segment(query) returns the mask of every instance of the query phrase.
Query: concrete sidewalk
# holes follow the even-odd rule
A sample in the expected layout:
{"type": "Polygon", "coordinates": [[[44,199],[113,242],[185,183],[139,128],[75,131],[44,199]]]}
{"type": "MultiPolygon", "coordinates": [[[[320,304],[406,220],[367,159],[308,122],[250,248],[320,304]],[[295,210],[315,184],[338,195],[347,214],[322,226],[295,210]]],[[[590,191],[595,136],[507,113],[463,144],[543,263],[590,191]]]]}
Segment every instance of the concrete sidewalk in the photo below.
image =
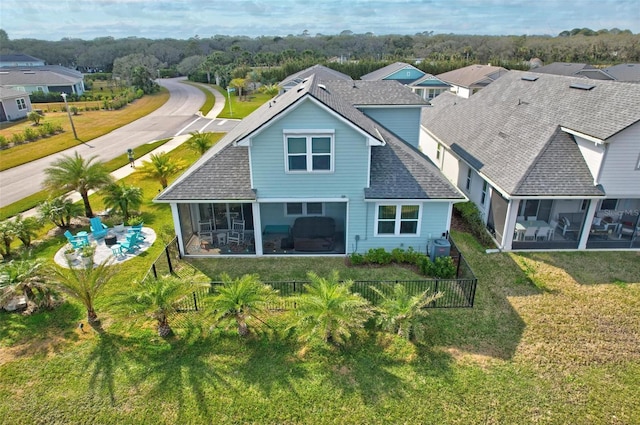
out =
{"type": "MultiPolygon", "coordinates": [[[[135,165],[139,166],[144,162],[150,159],[151,154],[158,154],[164,152],[170,152],[188,140],[192,136],[189,134],[176,136],[166,143],[141,157],[135,159],[135,165]]],[[[202,87],[210,91],[214,94],[216,100],[212,109],[205,117],[209,119],[215,119],[220,112],[224,109],[226,99],[221,93],[209,86],[198,84],[202,87]]],[[[132,174],[137,169],[127,165],[112,172],[111,175],[115,180],[119,180],[132,174]]],[[[81,195],[76,191],[67,193],[67,198],[71,199],[74,203],[81,200],[81,195]]],[[[38,212],[36,207],[22,213],[22,217],[28,217],[37,216],[38,212]]],[[[89,191],[90,196],[95,191],[89,191]]]]}

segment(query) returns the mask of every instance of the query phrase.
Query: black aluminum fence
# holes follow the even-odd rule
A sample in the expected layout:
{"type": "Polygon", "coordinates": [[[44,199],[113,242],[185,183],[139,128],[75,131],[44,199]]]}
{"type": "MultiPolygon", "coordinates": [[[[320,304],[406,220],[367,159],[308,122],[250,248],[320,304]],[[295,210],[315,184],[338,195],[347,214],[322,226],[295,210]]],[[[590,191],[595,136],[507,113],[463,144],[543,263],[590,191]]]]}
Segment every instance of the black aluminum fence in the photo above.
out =
{"type": "Polygon", "coordinates": [[[178,241],[177,237],[166,245],[164,251],[158,256],[145,276],[143,281],[151,277],[156,279],[160,276],[169,275],[179,275],[179,273],[184,266],[183,262],[181,261],[181,257],[178,245],[178,241]]]}
{"type": "MultiPolygon", "coordinates": [[[[354,281],[351,291],[359,294],[374,304],[378,302],[380,297],[378,293],[371,288],[375,288],[384,293],[390,293],[394,286],[398,284],[404,286],[409,294],[414,295],[427,291],[431,294],[442,292],[442,296],[430,304],[427,308],[473,308],[477,279],[441,279],[381,281],[354,281]]],[[[292,297],[303,293],[305,284],[311,283],[308,281],[275,281],[265,283],[278,291],[279,297],[268,306],[270,310],[290,310],[296,308],[292,297]]],[[[199,288],[187,297],[180,301],[176,307],[177,311],[183,312],[190,311],[200,311],[206,308],[207,296],[215,291],[215,287],[223,282],[214,281],[209,288],[199,288]]]]}
{"type": "MultiPolygon", "coordinates": [[[[378,303],[380,297],[372,288],[376,288],[384,293],[390,293],[394,285],[399,284],[404,286],[411,295],[418,294],[428,290],[430,294],[442,292],[442,296],[430,304],[427,308],[472,308],[474,304],[477,280],[470,267],[451,239],[451,255],[456,265],[456,278],[446,279],[403,280],[387,281],[354,281],[351,291],[361,295],[374,304],[378,303]]],[[[283,281],[263,282],[278,291],[279,297],[268,308],[275,310],[290,310],[296,307],[292,297],[304,293],[304,285],[310,282],[305,280],[299,281],[283,281]]],[[[154,263],[146,277],[156,277],[165,274],[180,274],[181,264],[179,252],[177,242],[175,238],[154,263]]],[[[199,288],[187,297],[181,300],[176,307],[177,311],[184,312],[200,311],[206,308],[207,295],[213,293],[216,286],[223,283],[215,280],[209,287],[199,288]]]]}

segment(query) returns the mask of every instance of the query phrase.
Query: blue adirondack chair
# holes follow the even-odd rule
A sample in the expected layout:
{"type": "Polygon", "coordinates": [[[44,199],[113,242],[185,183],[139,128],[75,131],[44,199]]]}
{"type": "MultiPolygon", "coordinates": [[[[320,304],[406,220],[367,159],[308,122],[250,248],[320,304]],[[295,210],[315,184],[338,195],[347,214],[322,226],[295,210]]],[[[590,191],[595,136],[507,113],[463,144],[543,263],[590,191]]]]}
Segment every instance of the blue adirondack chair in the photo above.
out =
{"type": "Polygon", "coordinates": [[[75,236],[68,230],[64,232],[64,235],[75,250],[81,248],[86,245],[89,245],[89,241],[88,238],[75,236]]]}
{"type": "Polygon", "coordinates": [[[126,236],[126,240],[122,242],[119,243],[121,248],[126,251],[131,253],[135,253],[136,249],[140,248],[140,242],[136,235],[135,234],[131,234],[126,236]]]}
{"type": "Polygon", "coordinates": [[[93,234],[95,239],[97,239],[102,238],[106,236],[108,232],[108,227],[102,223],[99,217],[95,217],[90,219],[91,230],[93,234]]]}
{"type": "Polygon", "coordinates": [[[142,231],[143,224],[142,223],[140,224],[131,226],[127,231],[127,235],[134,234],[140,239],[145,240],[146,238],[142,231]]]}

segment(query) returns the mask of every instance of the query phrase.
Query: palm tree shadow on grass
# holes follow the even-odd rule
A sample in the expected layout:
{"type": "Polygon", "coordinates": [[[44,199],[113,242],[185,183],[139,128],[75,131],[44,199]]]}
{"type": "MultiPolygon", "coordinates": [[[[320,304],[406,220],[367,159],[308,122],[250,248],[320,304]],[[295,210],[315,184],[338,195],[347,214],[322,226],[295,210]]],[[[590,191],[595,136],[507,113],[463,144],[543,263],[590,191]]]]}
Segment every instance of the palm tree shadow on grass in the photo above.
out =
{"type": "Polygon", "coordinates": [[[212,417],[216,414],[208,409],[208,399],[215,395],[210,391],[223,392],[231,392],[234,388],[225,378],[226,371],[216,370],[213,363],[207,359],[213,356],[228,356],[233,359],[234,353],[218,349],[221,344],[210,337],[203,337],[194,326],[178,337],[167,340],[168,344],[164,344],[161,349],[149,350],[143,360],[147,371],[144,376],[140,376],[140,382],[153,383],[148,397],[152,399],[177,402],[178,415],[177,422],[188,421],[187,412],[190,408],[188,396],[192,399],[201,417],[212,417]]]}

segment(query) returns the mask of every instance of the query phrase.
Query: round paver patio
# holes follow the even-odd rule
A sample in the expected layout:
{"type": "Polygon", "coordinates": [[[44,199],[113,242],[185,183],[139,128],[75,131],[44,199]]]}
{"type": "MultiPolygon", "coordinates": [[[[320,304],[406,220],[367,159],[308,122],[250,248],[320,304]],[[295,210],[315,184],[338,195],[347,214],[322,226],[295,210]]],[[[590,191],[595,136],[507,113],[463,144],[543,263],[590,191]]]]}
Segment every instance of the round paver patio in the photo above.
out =
{"type": "MultiPolygon", "coordinates": [[[[143,227],[141,231],[145,238],[140,244],[140,248],[136,249],[133,253],[128,252],[123,249],[121,255],[115,256],[111,247],[106,245],[104,238],[99,239],[96,241],[90,233],[89,237],[90,243],[96,248],[94,258],[94,266],[101,263],[111,256],[113,259],[113,264],[118,264],[124,262],[133,258],[140,253],[148,250],[156,239],[156,234],[154,230],[148,227],[143,227]]],[[[64,251],[70,246],[67,244],[57,251],[54,257],[54,261],[59,265],[68,269],[68,265],[64,251]]],[[[126,239],[126,227],[124,232],[114,232],[113,229],[109,232],[115,235],[118,242],[124,242],[126,239]]],[[[79,267],[81,264],[81,259],[77,258],[71,262],[71,267],[79,267]]]]}

